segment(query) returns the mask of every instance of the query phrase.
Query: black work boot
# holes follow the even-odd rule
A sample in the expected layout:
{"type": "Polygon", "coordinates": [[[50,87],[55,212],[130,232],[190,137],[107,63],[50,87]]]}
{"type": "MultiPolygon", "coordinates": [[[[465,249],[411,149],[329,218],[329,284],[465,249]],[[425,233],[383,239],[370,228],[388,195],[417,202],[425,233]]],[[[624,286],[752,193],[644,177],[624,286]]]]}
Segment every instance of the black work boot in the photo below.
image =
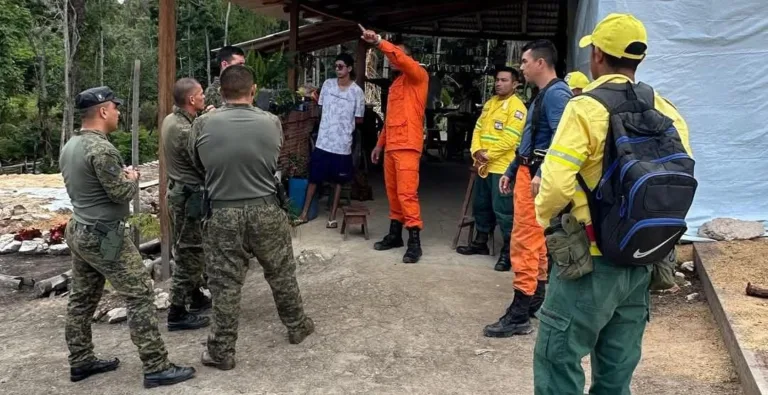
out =
{"type": "Polygon", "coordinates": [[[402,235],[402,231],[403,225],[401,222],[395,220],[391,220],[389,232],[381,241],[374,244],[374,249],[379,251],[383,251],[404,246],[402,235]]]}
{"type": "Polygon", "coordinates": [[[503,246],[500,252],[499,257],[495,266],[493,270],[503,272],[511,270],[510,249],[510,238],[506,237],[503,241],[503,246]]]}
{"type": "Polygon", "coordinates": [[[420,229],[416,228],[408,228],[409,238],[406,252],[403,257],[403,263],[417,263],[422,255],[422,251],[420,243],[420,229]]]}
{"type": "Polygon", "coordinates": [[[192,367],[180,367],[172,364],[168,369],[159,372],[144,374],[144,388],[154,388],[160,386],[164,386],[176,384],[190,379],[194,377],[196,370],[192,367]]]}
{"type": "Polygon", "coordinates": [[[484,328],[484,335],[487,337],[510,337],[516,335],[523,335],[531,333],[532,329],[529,317],[529,312],[532,296],[528,296],[517,290],[515,290],[514,300],[507,310],[504,316],[501,317],[498,322],[488,325],[484,328]]]}
{"type": "Polygon", "coordinates": [[[543,303],[545,298],[547,282],[546,280],[538,280],[537,287],[535,293],[532,297],[530,305],[529,312],[530,317],[535,318],[535,313],[539,310],[543,303]]]}
{"type": "Polygon", "coordinates": [[[456,252],[463,255],[490,255],[490,251],[488,247],[489,233],[477,231],[474,240],[467,246],[460,246],[456,248],[456,252]]]}
{"type": "Polygon", "coordinates": [[[208,297],[198,288],[191,293],[191,301],[188,312],[193,313],[199,313],[207,310],[212,307],[212,299],[208,297]]]}
{"type": "Polygon", "coordinates": [[[119,359],[115,358],[111,360],[94,360],[80,366],[71,368],[70,371],[70,378],[72,382],[77,382],[85,379],[93,375],[116,370],[119,365],[119,359]]]}
{"type": "Polygon", "coordinates": [[[192,330],[206,327],[210,325],[210,318],[189,313],[184,306],[171,305],[169,309],[167,327],[169,331],[192,330]]]}

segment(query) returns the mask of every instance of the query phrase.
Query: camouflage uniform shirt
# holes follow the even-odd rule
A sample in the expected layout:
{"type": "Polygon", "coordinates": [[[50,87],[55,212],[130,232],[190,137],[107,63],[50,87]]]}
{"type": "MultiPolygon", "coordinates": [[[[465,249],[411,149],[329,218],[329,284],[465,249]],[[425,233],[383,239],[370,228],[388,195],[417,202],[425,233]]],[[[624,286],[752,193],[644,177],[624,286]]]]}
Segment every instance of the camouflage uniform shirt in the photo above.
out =
{"type": "Polygon", "coordinates": [[[223,99],[220,93],[220,86],[221,86],[219,77],[215,77],[213,82],[208,86],[204,92],[205,98],[205,103],[206,107],[212,105],[217,108],[221,107],[223,104],[223,99]]]}
{"type": "Polygon", "coordinates": [[[122,220],[129,214],[129,203],[137,191],[139,182],[127,180],[123,171],[124,163],[119,152],[108,140],[105,134],[95,130],[82,129],[74,132],[73,136],[62,149],[60,154],[59,163],[68,193],[73,206],[73,216],[78,222],[92,226],[96,221],[111,222],[122,220]]]}
{"type": "Polygon", "coordinates": [[[202,185],[205,176],[195,168],[190,157],[188,149],[191,126],[195,116],[188,113],[182,109],[174,106],[174,111],[164,119],[162,124],[161,135],[163,143],[163,154],[166,165],[167,174],[170,180],[184,184],[195,186],[202,185]]]}

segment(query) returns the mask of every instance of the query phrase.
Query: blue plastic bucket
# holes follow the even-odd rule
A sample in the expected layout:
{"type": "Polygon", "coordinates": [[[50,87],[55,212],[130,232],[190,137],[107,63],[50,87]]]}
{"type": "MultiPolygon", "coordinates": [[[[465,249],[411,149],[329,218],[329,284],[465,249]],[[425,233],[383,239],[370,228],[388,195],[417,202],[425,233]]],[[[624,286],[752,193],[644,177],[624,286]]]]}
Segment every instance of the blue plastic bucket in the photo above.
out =
{"type": "MultiPolygon", "coordinates": [[[[290,178],[289,181],[288,195],[292,205],[296,211],[296,212],[301,213],[305,203],[306,194],[309,183],[308,179],[298,178],[290,178]]],[[[314,220],[318,215],[318,194],[314,194],[308,213],[308,220],[314,220]]]]}

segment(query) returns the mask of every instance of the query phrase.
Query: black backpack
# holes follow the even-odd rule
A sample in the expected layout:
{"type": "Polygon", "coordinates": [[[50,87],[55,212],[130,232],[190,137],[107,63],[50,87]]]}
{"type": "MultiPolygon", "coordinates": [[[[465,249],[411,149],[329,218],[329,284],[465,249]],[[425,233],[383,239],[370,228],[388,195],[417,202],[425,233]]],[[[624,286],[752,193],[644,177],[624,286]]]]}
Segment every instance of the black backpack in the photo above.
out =
{"type": "MultiPolygon", "coordinates": [[[[654,89],[643,83],[633,84],[628,83],[606,83],[584,95],[590,96],[602,104],[609,112],[609,127],[605,145],[602,177],[594,190],[587,194],[597,244],[604,256],[619,265],[641,265],[652,264],[664,259],[687,230],[685,219],[693,200],[697,185],[694,175],[694,160],[689,156],[671,119],[654,108],[654,89]]],[[[583,191],[589,191],[580,175],[578,179],[583,191]]]]}

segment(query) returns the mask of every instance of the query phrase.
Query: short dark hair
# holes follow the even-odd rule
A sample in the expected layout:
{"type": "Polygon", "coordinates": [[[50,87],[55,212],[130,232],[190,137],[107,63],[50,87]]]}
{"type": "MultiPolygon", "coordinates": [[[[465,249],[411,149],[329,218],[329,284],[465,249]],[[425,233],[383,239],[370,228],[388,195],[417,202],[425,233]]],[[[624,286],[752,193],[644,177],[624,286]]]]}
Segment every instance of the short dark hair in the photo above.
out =
{"type": "Polygon", "coordinates": [[[252,70],[246,66],[240,65],[235,65],[227,68],[223,71],[220,78],[221,88],[221,93],[224,99],[238,99],[247,96],[250,92],[254,83],[254,78],[252,70]]]}
{"type": "Polygon", "coordinates": [[[606,65],[611,68],[616,70],[623,69],[628,69],[634,71],[636,71],[642,59],[633,59],[621,57],[621,58],[613,56],[603,52],[605,59],[606,65]]]}
{"type": "Polygon", "coordinates": [[[175,105],[180,107],[187,104],[187,99],[190,95],[192,90],[201,85],[196,79],[190,78],[180,78],[174,85],[173,93],[174,101],[175,105]]]}
{"type": "Polygon", "coordinates": [[[235,55],[243,56],[244,58],[245,54],[241,48],[234,46],[223,46],[219,51],[217,55],[217,60],[220,65],[224,61],[230,62],[235,55]]]}
{"type": "Polygon", "coordinates": [[[494,76],[497,77],[499,73],[504,72],[509,72],[516,81],[520,81],[521,80],[519,71],[513,67],[505,66],[501,65],[503,66],[497,66],[495,69],[494,76]]]}
{"type": "Polygon", "coordinates": [[[412,48],[405,42],[405,38],[401,35],[397,35],[391,41],[395,46],[402,47],[407,55],[411,56],[412,54],[412,48]]]}
{"type": "Polygon", "coordinates": [[[530,50],[532,56],[535,60],[542,59],[551,67],[555,67],[558,60],[558,56],[556,48],[552,41],[544,39],[540,39],[527,43],[522,49],[523,53],[530,50]]]}
{"type": "Polygon", "coordinates": [[[342,61],[345,65],[349,67],[353,67],[354,65],[354,60],[352,56],[346,53],[341,53],[336,56],[336,57],[334,62],[338,61],[342,61]]]}

